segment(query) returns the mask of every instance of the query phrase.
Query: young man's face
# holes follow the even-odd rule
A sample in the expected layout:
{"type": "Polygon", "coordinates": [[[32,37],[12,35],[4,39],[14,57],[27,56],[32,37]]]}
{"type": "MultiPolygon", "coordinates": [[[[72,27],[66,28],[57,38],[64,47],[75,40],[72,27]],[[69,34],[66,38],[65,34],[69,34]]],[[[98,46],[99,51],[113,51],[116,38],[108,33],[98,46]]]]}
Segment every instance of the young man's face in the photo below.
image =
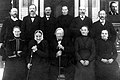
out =
{"type": "Polygon", "coordinates": [[[80,30],[82,35],[85,36],[87,36],[89,32],[87,27],[85,27],[83,26],[80,30]]]}
{"type": "Polygon", "coordinates": [[[19,28],[14,28],[13,31],[14,37],[20,37],[20,34],[21,32],[19,28]]]}
{"type": "Polygon", "coordinates": [[[106,12],[103,10],[99,12],[99,18],[102,20],[104,20],[106,16],[106,12]]]}
{"type": "Polygon", "coordinates": [[[107,40],[109,35],[108,36],[108,31],[106,30],[102,30],[101,34],[101,38],[104,40],[107,40]]]}
{"type": "Polygon", "coordinates": [[[45,10],[45,14],[48,16],[50,16],[52,11],[50,7],[46,7],[45,10]]]}

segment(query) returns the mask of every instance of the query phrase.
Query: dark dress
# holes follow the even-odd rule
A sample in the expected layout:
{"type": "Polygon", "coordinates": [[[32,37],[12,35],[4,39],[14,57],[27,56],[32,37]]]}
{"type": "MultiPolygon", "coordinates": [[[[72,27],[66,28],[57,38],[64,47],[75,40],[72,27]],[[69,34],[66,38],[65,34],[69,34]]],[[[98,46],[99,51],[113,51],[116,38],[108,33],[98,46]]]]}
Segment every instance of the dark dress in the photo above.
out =
{"type": "Polygon", "coordinates": [[[118,71],[119,67],[117,61],[116,63],[117,51],[115,45],[109,40],[106,41],[101,39],[99,40],[97,40],[96,47],[96,53],[97,51],[96,56],[96,63],[95,68],[96,76],[96,80],[118,80],[118,71]],[[110,64],[103,63],[101,60],[102,58],[105,59],[111,59],[111,58],[115,60],[110,64]]]}
{"type": "MultiPolygon", "coordinates": [[[[36,45],[37,45],[37,49],[39,49],[37,51],[33,53],[32,62],[32,64],[29,75],[29,80],[48,80],[48,73],[49,69],[48,58],[48,44],[46,40],[42,40],[38,45],[37,42],[35,40],[31,40],[29,44],[30,54],[31,52],[31,48],[36,45]]],[[[28,61],[30,58],[29,56],[28,61]]]]}
{"type": "MultiPolygon", "coordinates": [[[[61,74],[64,74],[65,76],[65,80],[73,80],[74,78],[74,70],[75,72],[74,68],[73,63],[72,65],[74,58],[74,49],[73,44],[69,39],[64,37],[61,43],[64,47],[64,50],[62,51],[61,62],[60,60],[61,66],[61,74]]],[[[56,57],[56,53],[60,50],[56,47],[58,46],[58,42],[55,37],[54,39],[50,46],[51,49],[50,54],[50,63],[51,61],[50,68],[50,77],[49,75],[50,79],[51,80],[57,80],[59,74],[58,73],[59,59],[60,58],[56,57]]]]}
{"type": "Polygon", "coordinates": [[[26,74],[27,70],[26,61],[26,54],[27,56],[26,50],[25,41],[19,38],[15,38],[13,39],[12,39],[8,41],[7,40],[6,47],[6,54],[4,54],[6,57],[5,66],[3,75],[3,79],[1,80],[26,80],[26,74]],[[12,55],[16,54],[16,39],[20,40],[18,41],[20,42],[18,51],[22,51],[22,54],[21,52],[19,57],[17,54],[17,57],[12,58],[8,58],[8,56],[12,56],[12,55]]]}
{"type": "Polygon", "coordinates": [[[110,24],[110,22],[106,20],[105,24],[103,26],[100,21],[101,20],[98,21],[94,23],[93,22],[93,26],[92,30],[91,35],[94,39],[94,40],[102,38],[101,37],[101,31],[105,29],[108,30],[110,38],[109,39],[114,43],[116,39],[116,32],[112,24],[111,22],[110,24]]]}
{"type": "Polygon", "coordinates": [[[41,18],[38,16],[34,17],[34,21],[32,22],[30,15],[29,15],[25,17],[24,16],[21,28],[22,34],[20,35],[24,36],[25,40],[26,39],[28,45],[29,43],[29,41],[33,39],[34,39],[34,32],[37,30],[42,30],[43,31],[44,30],[43,26],[43,22],[42,18],[41,18]]]}
{"type": "Polygon", "coordinates": [[[69,29],[71,24],[74,17],[68,14],[66,15],[62,15],[58,16],[57,21],[57,27],[60,27],[64,29],[64,31],[65,35],[63,36],[70,37],[71,35],[70,29],[69,29]]]}
{"type": "Polygon", "coordinates": [[[14,21],[9,17],[7,17],[3,23],[3,24],[0,35],[0,42],[4,43],[6,41],[10,39],[13,39],[14,38],[13,31],[13,27],[17,26],[21,27],[21,25],[22,21],[20,20],[14,21]]]}
{"type": "Polygon", "coordinates": [[[75,52],[77,61],[75,73],[75,77],[74,80],[89,80],[87,79],[91,80],[95,80],[94,64],[95,52],[95,47],[94,40],[89,37],[81,36],[83,37],[80,37],[76,38],[75,45],[75,52]],[[80,62],[80,60],[86,60],[90,61],[89,65],[87,66],[83,66],[80,62]]]}
{"type": "Polygon", "coordinates": [[[74,38],[75,39],[80,36],[81,36],[80,30],[82,27],[83,26],[88,26],[89,30],[90,31],[91,31],[92,25],[92,19],[86,16],[85,17],[83,21],[80,17],[79,15],[78,17],[74,18],[71,24],[70,29],[73,35],[72,35],[74,38]]]}

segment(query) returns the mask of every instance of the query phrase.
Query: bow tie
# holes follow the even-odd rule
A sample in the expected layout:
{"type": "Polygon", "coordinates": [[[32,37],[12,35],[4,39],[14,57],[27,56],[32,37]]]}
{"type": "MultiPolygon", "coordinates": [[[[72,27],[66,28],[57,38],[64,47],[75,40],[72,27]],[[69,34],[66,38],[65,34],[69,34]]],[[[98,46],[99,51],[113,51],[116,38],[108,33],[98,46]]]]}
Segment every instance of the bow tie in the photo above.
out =
{"type": "Polygon", "coordinates": [[[35,16],[30,16],[30,18],[35,18],[35,16]]]}

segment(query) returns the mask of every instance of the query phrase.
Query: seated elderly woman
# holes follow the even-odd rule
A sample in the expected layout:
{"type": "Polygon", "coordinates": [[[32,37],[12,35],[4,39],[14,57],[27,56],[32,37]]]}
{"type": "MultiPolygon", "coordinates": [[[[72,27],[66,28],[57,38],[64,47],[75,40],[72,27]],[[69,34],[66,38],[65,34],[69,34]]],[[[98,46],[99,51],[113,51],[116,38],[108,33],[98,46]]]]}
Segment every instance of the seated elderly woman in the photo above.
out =
{"type": "Polygon", "coordinates": [[[73,59],[74,51],[73,43],[72,42],[69,38],[64,36],[64,32],[63,28],[57,28],[55,32],[55,36],[57,37],[55,37],[50,45],[50,63],[51,61],[50,68],[50,80],[57,80],[58,77],[58,79],[59,80],[59,78],[62,78],[62,80],[73,80],[74,78],[74,67],[72,63],[73,59]]]}
{"type": "Polygon", "coordinates": [[[36,30],[34,34],[34,40],[31,40],[29,44],[29,48],[28,63],[28,69],[30,69],[28,73],[27,78],[29,80],[48,80],[48,71],[49,67],[48,62],[48,45],[47,41],[43,39],[43,32],[40,30],[36,30]]]}
{"type": "Polygon", "coordinates": [[[95,68],[96,76],[96,80],[118,80],[118,71],[119,67],[117,61],[116,62],[117,55],[117,51],[115,46],[113,42],[111,42],[109,38],[110,34],[109,34],[108,30],[102,30],[101,35],[101,39],[97,40],[96,47],[96,64],[95,68]]]}

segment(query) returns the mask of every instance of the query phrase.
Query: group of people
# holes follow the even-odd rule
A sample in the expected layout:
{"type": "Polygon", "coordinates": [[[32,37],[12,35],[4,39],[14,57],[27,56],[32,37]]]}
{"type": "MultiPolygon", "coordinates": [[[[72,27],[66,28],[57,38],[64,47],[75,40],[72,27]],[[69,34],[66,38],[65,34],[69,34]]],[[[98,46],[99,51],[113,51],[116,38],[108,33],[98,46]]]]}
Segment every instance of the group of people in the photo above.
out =
{"type": "Polygon", "coordinates": [[[43,18],[39,17],[36,13],[36,6],[33,4],[29,6],[29,12],[28,16],[24,17],[22,21],[17,18],[17,14],[18,12],[16,8],[12,8],[10,12],[10,17],[6,18],[6,19],[3,23],[0,36],[0,48],[3,48],[3,54],[0,54],[3,56],[3,60],[5,60],[5,66],[2,80],[60,80],[60,78],[67,80],[119,80],[118,77],[118,71],[119,67],[117,61],[116,63],[117,51],[114,44],[116,39],[116,32],[112,24],[106,18],[106,12],[103,10],[99,11],[98,16],[99,14],[99,19],[97,22],[93,23],[91,18],[87,17],[85,14],[86,10],[85,7],[80,7],[79,10],[79,16],[75,18],[68,14],[68,10],[69,11],[67,6],[62,6],[62,15],[56,18],[51,15],[52,11],[51,7],[45,7],[45,15],[43,18]]]}

